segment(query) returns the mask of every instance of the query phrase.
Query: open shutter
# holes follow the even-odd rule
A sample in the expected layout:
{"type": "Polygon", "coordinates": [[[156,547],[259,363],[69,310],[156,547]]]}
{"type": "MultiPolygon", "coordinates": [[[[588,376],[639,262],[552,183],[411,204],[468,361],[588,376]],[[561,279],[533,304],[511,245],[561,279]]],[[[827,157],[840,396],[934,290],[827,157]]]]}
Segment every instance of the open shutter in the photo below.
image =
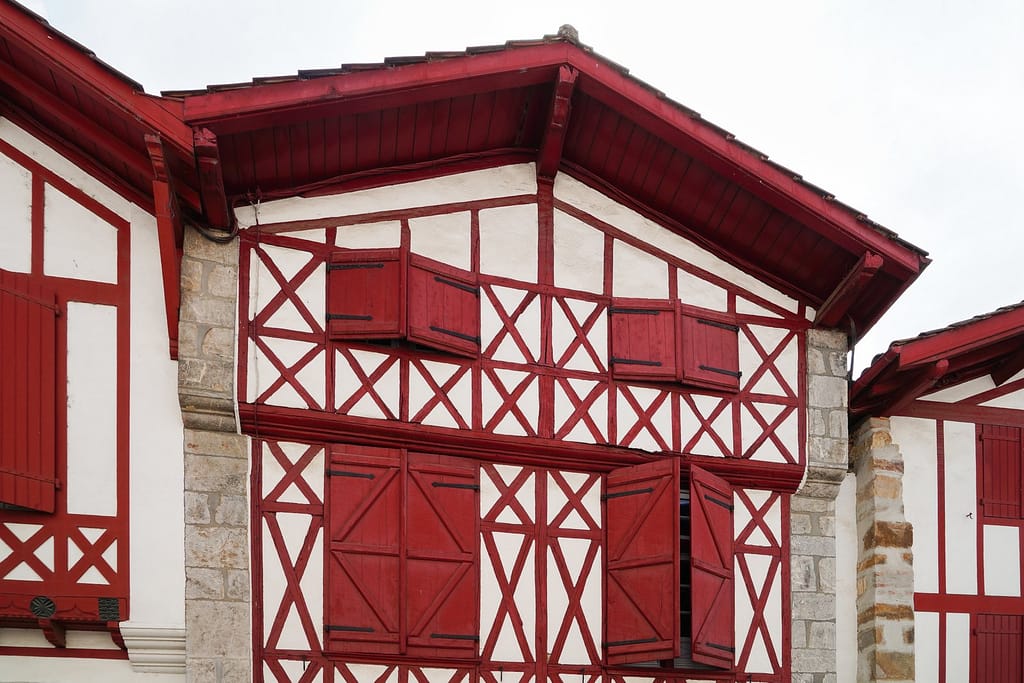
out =
{"type": "Polygon", "coordinates": [[[56,481],[55,471],[56,351],[56,320],[59,310],[53,294],[27,276],[0,270],[0,405],[3,409],[0,419],[0,504],[47,512],[54,512],[56,481]]]}
{"type": "Polygon", "coordinates": [[[981,458],[979,495],[982,515],[988,518],[1013,519],[1022,519],[1021,497],[1024,493],[1022,489],[1021,469],[1022,465],[1021,436],[1021,428],[990,425],[981,425],[980,430],[980,442],[981,458]]]}
{"type": "Polygon", "coordinates": [[[408,654],[418,656],[472,658],[476,656],[479,639],[478,616],[477,527],[478,513],[479,467],[469,461],[451,457],[410,454],[407,484],[407,594],[408,654]]]}
{"type": "Polygon", "coordinates": [[[330,651],[339,652],[396,654],[400,652],[401,641],[399,604],[403,589],[400,581],[402,546],[402,486],[400,454],[398,450],[341,446],[334,446],[327,475],[329,484],[327,515],[328,545],[326,564],[325,647],[330,651]]]}
{"type": "Polygon", "coordinates": [[[479,288],[472,274],[414,256],[410,258],[408,292],[408,339],[426,346],[467,356],[478,356],[480,349],[479,288]]]}
{"type": "Polygon", "coordinates": [[[735,653],[734,638],[733,521],[733,488],[722,479],[696,467],[692,467],[690,474],[692,622],[692,658],[695,662],[722,668],[732,668],[735,653]]]}
{"type": "Polygon", "coordinates": [[[686,313],[681,315],[682,331],[682,378],[684,382],[738,391],[740,378],[738,346],[738,328],[734,323],[703,315],[694,315],[686,313]]]}
{"type": "Polygon", "coordinates": [[[404,271],[401,249],[375,249],[369,250],[339,251],[331,254],[328,262],[327,325],[329,337],[333,339],[360,339],[393,338],[401,336],[404,325],[403,289],[404,271]]]}
{"type": "Polygon", "coordinates": [[[609,664],[671,659],[679,654],[679,472],[677,458],[668,458],[649,463],[615,470],[608,474],[605,497],[607,527],[607,581],[605,647],[609,664]]]}
{"type": "Polygon", "coordinates": [[[972,681],[979,683],[1018,683],[1024,679],[1024,617],[1016,615],[979,614],[974,635],[976,639],[976,670],[972,681]]]}
{"type": "Polygon", "coordinates": [[[611,333],[611,368],[613,377],[628,379],[678,380],[677,357],[677,307],[670,301],[620,299],[613,302],[609,310],[611,333]]]}

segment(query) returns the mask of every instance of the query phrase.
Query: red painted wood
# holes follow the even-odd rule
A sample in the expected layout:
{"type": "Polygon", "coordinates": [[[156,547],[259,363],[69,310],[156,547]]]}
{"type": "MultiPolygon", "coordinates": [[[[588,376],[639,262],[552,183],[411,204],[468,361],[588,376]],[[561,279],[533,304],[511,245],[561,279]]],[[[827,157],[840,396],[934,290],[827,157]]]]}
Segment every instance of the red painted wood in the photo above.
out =
{"type": "Polygon", "coordinates": [[[225,191],[220,152],[216,136],[207,129],[194,131],[194,143],[196,163],[199,175],[199,187],[202,200],[203,213],[212,228],[229,229],[233,222],[233,212],[229,209],[225,191]]]}
{"type": "Polygon", "coordinates": [[[0,436],[0,503],[51,513],[55,510],[56,473],[56,331],[59,312],[54,293],[29,276],[0,270],[0,392],[3,407],[3,432],[0,436]]]}
{"type": "Polygon", "coordinates": [[[697,315],[683,314],[681,318],[681,376],[684,382],[704,386],[733,390],[737,390],[740,384],[739,367],[738,336],[739,329],[734,320],[715,317],[702,313],[697,315]]]}
{"type": "Polygon", "coordinates": [[[1022,449],[1021,428],[990,425],[980,425],[978,429],[979,445],[978,492],[981,517],[994,520],[1022,520],[1024,509],[1022,505],[1022,449]]]}
{"type": "Polygon", "coordinates": [[[980,614],[976,616],[976,625],[974,631],[975,667],[972,673],[972,683],[1017,683],[1024,679],[1024,617],[1018,615],[980,614]]]}
{"type": "Polygon", "coordinates": [[[565,65],[561,65],[559,69],[552,97],[551,109],[538,155],[537,176],[543,178],[553,178],[558,169],[561,158],[571,110],[571,99],[578,72],[565,65]]]}
{"type": "Polygon", "coordinates": [[[405,329],[405,258],[398,249],[378,249],[372,250],[338,251],[331,255],[328,266],[327,321],[328,334],[331,339],[368,339],[401,337],[405,329]]]}
{"type": "Polygon", "coordinates": [[[733,665],[735,648],[733,566],[733,488],[724,480],[697,467],[690,469],[691,515],[691,566],[693,638],[692,645],[692,656],[695,662],[728,669],[733,665]]]}
{"type": "Polygon", "coordinates": [[[609,310],[610,338],[610,360],[612,376],[621,379],[647,379],[674,380],[679,378],[678,361],[678,323],[675,303],[666,300],[632,299],[614,299],[609,310]]]}
{"type": "Polygon", "coordinates": [[[480,353],[480,291],[475,277],[470,273],[411,255],[409,263],[407,282],[407,292],[408,340],[430,347],[472,357],[480,353]]]}
{"type": "Polygon", "coordinates": [[[607,558],[605,647],[608,664],[670,659],[679,655],[679,500],[679,468],[677,458],[665,458],[654,462],[612,471],[607,478],[605,499],[607,558]]]}

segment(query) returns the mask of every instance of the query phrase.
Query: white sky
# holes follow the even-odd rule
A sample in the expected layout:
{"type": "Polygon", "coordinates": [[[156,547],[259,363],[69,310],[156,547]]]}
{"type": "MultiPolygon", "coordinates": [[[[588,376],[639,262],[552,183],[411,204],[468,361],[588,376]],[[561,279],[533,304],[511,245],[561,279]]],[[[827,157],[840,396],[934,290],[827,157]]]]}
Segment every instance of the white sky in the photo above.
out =
{"type": "Polygon", "coordinates": [[[298,0],[34,0],[27,3],[53,24],[152,92],[222,83],[435,50],[452,50],[554,33],[563,22],[575,25],[583,42],[633,73],[912,242],[930,252],[934,262],[856,349],[857,372],[891,341],[1022,300],[1024,220],[1014,206],[1024,195],[1024,4],[1021,0],[949,1],[940,0],[832,2],[555,1],[518,0],[514,2],[298,0]]]}

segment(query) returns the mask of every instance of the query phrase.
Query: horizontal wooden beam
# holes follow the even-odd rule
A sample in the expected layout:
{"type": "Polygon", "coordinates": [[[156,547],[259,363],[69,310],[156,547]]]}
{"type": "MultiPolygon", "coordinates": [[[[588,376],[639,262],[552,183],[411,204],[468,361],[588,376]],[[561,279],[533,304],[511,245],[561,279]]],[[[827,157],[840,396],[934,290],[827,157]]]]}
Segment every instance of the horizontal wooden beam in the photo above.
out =
{"type": "Polygon", "coordinates": [[[870,282],[884,265],[884,259],[880,256],[871,252],[865,252],[850,271],[836,287],[826,301],[818,308],[814,322],[815,326],[832,328],[839,326],[850,310],[855,304],[870,282]]]}

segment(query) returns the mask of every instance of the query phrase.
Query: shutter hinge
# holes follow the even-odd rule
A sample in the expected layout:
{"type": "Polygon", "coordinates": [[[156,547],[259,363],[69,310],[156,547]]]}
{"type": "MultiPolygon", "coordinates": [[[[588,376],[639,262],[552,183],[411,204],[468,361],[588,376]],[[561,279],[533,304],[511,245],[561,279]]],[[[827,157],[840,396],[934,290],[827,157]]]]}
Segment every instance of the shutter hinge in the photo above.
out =
{"type": "Polygon", "coordinates": [[[339,476],[355,478],[374,479],[375,475],[371,473],[364,473],[340,470],[329,470],[325,473],[329,476],[339,476]]]}
{"type": "Polygon", "coordinates": [[[374,629],[370,627],[365,627],[341,625],[324,624],[324,630],[329,632],[332,631],[352,632],[365,633],[373,633],[374,629]]]}
{"type": "Polygon", "coordinates": [[[378,269],[383,268],[385,264],[382,262],[370,262],[366,263],[357,263],[327,264],[327,271],[338,270],[369,269],[378,269]]]}
{"type": "Polygon", "coordinates": [[[602,647],[605,648],[630,645],[659,642],[657,638],[647,638],[645,639],[638,639],[618,641],[608,641],[602,642],[602,647]]]}
{"type": "Polygon", "coordinates": [[[473,484],[452,483],[435,481],[431,485],[436,488],[449,488],[479,491],[480,489],[479,485],[473,484]]]}
{"type": "Polygon", "coordinates": [[[705,499],[730,511],[734,511],[734,507],[732,504],[717,498],[711,496],[705,493],[704,497],[705,499]]]}
{"type": "Polygon", "coordinates": [[[699,318],[697,320],[698,323],[735,332],[739,332],[739,328],[737,325],[699,318]]]}
{"type": "Polygon", "coordinates": [[[439,283],[448,285],[471,294],[479,298],[480,294],[479,287],[465,284],[435,275],[434,280],[439,283]]]}
{"type": "Polygon", "coordinates": [[[735,653],[735,648],[733,647],[709,642],[704,644],[705,646],[716,649],[729,652],[731,653],[735,653]]]}
{"type": "Polygon", "coordinates": [[[649,487],[648,488],[631,490],[605,494],[601,496],[601,500],[604,501],[611,499],[634,495],[651,493],[655,490],[649,487]]]}
{"type": "Polygon", "coordinates": [[[698,368],[704,371],[714,372],[716,373],[728,375],[734,377],[738,379],[741,377],[741,371],[734,371],[701,364],[698,368]]]}
{"type": "Polygon", "coordinates": [[[479,336],[473,336],[439,327],[431,325],[429,329],[435,332],[451,336],[479,345],[481,344],[481,340],[479,336]]]}
{"type": "Polygon", "coordinates": [[[627,308],[611,307],[607,310],[609,315],[616,314],[652,315],[657,315],[670,312],[671,311],[664,311],[655,309],[627,308]]]}
{"type": "Polygon", "coordinates": [[[609,360],[614,364],[627,365],[636,365],[656,367],[661,367],[663,362],[657,361],[613,357],[609,360]]]}
{"type": "Polygon", "coordinates": [[[327,320],[348,320],[371,321],[373,318],[369,315],[343,314],[335,314],[329,313],[325,316],[327,320]]]}
{"type": "Polygon", "coordinates": [[[478,642],[479,640],[479,635],[456,634],[434,633],[430,633],[431,638],[455,640],[464,640],[478,642]]]}

